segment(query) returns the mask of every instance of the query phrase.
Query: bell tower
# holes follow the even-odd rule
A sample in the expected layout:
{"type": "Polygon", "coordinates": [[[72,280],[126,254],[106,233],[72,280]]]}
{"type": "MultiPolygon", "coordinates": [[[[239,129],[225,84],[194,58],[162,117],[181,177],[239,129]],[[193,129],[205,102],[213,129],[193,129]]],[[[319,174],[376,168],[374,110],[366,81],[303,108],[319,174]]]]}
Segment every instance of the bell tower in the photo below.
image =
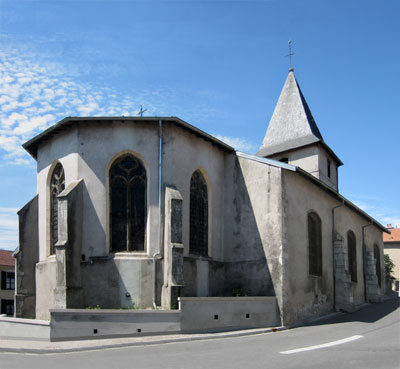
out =
{"type": "Polygon", "coordinates": [[[289,73],[268,126],[265,137],[257,155],[263,157],[281,161],[300,167],[314,176],[319,179],[333,189],[338,190],[338,167],[343,164],[330,147],[325,143],[308,106],[295,77],[293,68],[289,68],[289,73]]]}

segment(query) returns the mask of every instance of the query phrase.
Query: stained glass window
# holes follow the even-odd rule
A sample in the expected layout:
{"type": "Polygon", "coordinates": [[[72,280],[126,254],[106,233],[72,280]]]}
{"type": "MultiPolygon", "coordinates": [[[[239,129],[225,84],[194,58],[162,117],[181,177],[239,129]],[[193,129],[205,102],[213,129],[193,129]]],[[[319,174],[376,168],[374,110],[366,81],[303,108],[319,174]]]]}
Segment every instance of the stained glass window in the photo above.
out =
{"type": "Polygon", "coordinates": [[[198,170],[192,174],[190,185],[190,253],[199,255],[208,256],[208,194],[206,181],[200,171],[198,170]]]}
{"type": "Polygon", "coordinates": [[[349,231],[347,235],[348,245],[348,258],[349,272],[351,277],[351,281],[356,282],[357,282],[357,271],[356,250],[356,238],[353,232],[349,231]]]}
{"type": "Polygon", "coordinates": [[[58,162],[53,171],[50,182],[50,240],[51,238],[50,247],[50,255],[55,254],[55,245],[58,240],[58,201],[57,197],[65,188],[65,176],[63,166],[58,162]]]}
{"type": "Polygon", "coordinates": [[[322,249],[321,226],[321,221],[319,217],[316,213],[313,212],[308,214],[308,232],[309,254],[309,274],[318,276],[322,276],[322,249]]]}
{"type": "Polygon", "coordinates": [[[146,219],[146,191],[147,181],[146,172],[144,167],[140,160],[129,154],[126,154],[117,159],[113,164],[109,171],[110,194],[111,246],[111,250],[115,252],[122,251],[144,251],[146,219]]]}

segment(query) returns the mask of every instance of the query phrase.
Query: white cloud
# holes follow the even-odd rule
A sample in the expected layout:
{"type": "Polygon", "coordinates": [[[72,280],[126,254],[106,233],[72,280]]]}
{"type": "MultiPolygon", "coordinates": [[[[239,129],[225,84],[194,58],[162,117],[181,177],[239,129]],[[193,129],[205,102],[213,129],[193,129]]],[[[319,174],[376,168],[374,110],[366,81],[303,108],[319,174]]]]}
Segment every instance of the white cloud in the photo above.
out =
{"type": "Polygon", "coordinates": [[[226,136],[220,135],[216,134],[218,135],[214,135],[216,138],[224,142],[239,151],[247,152],[251,153],[256,151],[256,146],[251,142],[243,138],[226,136]]]}
{"type": "MultiPolygon", "coordinates": [[[[8,46],[3,43],[0,52],[0,159],[7,163],[22,164],[31,163],[31,159],[20,147],[22,143],[33,137],[53,124],[67,116],[98,116],[105,115],[124,116],[137,115],[141,104],[146,110],[146,116],[155,115],[162,116],[177,115],[190,118],[191,121],[203,121],[219,112],[210,109],[208,104],[201,103],[190,109],[174,104],[174,100],[179,101],[174,91],[166,87],[160,87],[156,89],[138,91],[130,89],[128,93],[124,91],[117,91],[107,86],[95,85],[85,79],[84,72],[81,79],[75,79],[78,73],[70,74],[74,66],[51,62],[47,58],[25,49],[19,49],[20,46],[8,46]]],[[[228,137],[222,137],[226,142],[243,151],[253,151],[253,145],[243,139],[228,137]]]]}
{"type": "Polygon", "coordinates": [[[398,209],[383,206],[384,201],[382,198],[369,196],[363,196],[351,194],[345,195],[358,207],[364,211],[372,217],[378,221],[384,226],[390,224],[393,226],[400,226],[400,213],[398,209]]]}
{"type": "Polygon", "coordinates": [[[0,207],[0,248],[3,249],[14,250],[18,245],[18,217],[16,213],[19,209],[13,208],[8,208],[0,207]]]}
{"type": "Polygon", "coordinates": [[[383,217],[381,220],[385,226],[388,225],[392,225],[392,226],[397,228],[400,227],[400,216],[392,216],[394,217],[386,216],[388,217],[383,217]]]}

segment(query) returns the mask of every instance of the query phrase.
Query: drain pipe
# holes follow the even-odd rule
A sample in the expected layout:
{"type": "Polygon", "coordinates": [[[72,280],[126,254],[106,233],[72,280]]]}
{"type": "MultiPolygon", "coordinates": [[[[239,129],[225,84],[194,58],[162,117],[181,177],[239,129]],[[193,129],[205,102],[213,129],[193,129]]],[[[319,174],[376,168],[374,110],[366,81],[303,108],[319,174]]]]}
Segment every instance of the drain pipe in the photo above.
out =
{"type": "Polygon", "coordinates": [[[163,146],[162,148],[163,143],[162,138],[162,121],[160,118],[159,123],[159,150],[158,173],[158,251],[154,253],[152,257],[153,265],[152,273],[153,275],[153,287],[152,300],[153,308],[157,311],[156,298],[156,257],[160,255],[161,251],[161,246],[162,242],[161,237],[161,209],[162,187],[162,154],[163,146]]]}
{"type": "Polygon", "coordinates": [[[332,274],[333,280],[333,309],[335,312],[336,304],[336,291],[335,272],[335,259],[334,244],[335,238],[334,234],[335,230],[335,210],[340,207],[344,206],[344,201],[343,199],[341,204],[336,206],[331,209],[332,213],[332,268],[333,276],[332,274]]]}
{"type": "Polygon", "coordinates": [[[370,224],[365,224],[367,225],[362,226],[362,245],[363,265],[363,274],[364,294],[364,301],[367,302],[367,297],[366,278],[366,253],[365,238],[365,234],[364,232],[365,228],[369,227],[369,226],[373,225],[373,222],[371,220],[370,224]]]}

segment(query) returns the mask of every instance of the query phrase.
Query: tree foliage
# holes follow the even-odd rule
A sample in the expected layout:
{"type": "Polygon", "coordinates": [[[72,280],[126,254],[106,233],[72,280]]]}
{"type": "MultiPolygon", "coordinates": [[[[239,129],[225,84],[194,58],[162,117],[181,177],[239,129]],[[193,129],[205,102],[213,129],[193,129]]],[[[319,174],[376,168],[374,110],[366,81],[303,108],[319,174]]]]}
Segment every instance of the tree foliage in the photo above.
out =
{"type": "Polygon", "coordinates": [[[385,254],[384,257],[384,263],[385,275],[386,277],[391,279],[394,280],[393,272],[395,265],[393,261],[388,254],[385,254]]]}

